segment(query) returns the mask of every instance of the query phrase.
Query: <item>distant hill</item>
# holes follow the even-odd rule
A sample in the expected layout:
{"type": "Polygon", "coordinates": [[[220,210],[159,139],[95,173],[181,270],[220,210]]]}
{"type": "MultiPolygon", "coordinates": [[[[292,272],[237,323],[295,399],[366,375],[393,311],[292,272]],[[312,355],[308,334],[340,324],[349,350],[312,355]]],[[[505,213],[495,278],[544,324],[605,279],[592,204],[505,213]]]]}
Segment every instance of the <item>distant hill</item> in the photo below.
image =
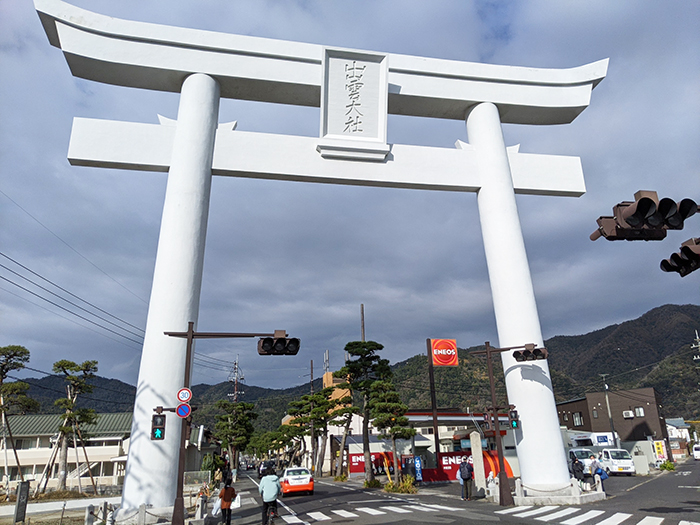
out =
{"type": "MultiPolygon", "coordinates": [[[[562,401],[582,396],[587,392],[603,390],[600,374],[608,374],[607,381],[611,390],[641,387],[655,387],[663,399],[662,413],[667,417],[684,417],[688,419],[700,419],[700,371],[693,362],[693,344],[696,329],[700,329],[700,305],[666,305],[654,309],[636,319],[578,336],[556,336],[545,341],[556,399],[562,401]]],[[[471,351],[482,347],[458,350],[460,367],[435,369],[436,395],[439,407],[479,410],[490,404],[490,392],[485,358],[471,355],[471,351]]],[[[241,400],[255,404],[259,416],[255,427],[264,430],[277,428],[290,401],[309,392],[309,384],[284,389],[271,389],[241,384],[244,394],[241,400]]],[[[429,408],[430,404],[427,355],[418,355],[393,365],[394,381],[404,401],[412,408],[429,408]]],[[[80,405],[102,412],[128,411],[133,407],[135,387],[114,379],[96,378],[94,393],[81,397],[80,405]]],[[[232,390],[230,381],[213,385],[199,384],[192,388],[198,409],[194,413],[194,422],[214,427],[215,401],[228,398],[232,390]]],[[[65,387],[61,377],[49,376],[44,378],[25,380],[31,384],[29,395],[40,401],[42,413],[57,413],[54,400],[65,395],[65,387]]],[[[497,357],[494,366],[499,402],[506,402],[502,368],[497,357]]],[[[314,390],[321,388],[321,378],[314,381],[314,390]]]]}

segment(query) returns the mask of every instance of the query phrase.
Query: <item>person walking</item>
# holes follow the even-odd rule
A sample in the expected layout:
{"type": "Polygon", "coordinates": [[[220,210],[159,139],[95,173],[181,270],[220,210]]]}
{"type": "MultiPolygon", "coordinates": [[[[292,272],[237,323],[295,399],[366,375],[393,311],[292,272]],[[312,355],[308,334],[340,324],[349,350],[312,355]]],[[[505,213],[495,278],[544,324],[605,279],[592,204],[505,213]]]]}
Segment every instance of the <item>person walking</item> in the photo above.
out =
{"type": "Polygon", "coordinates": [[[224,488],[220,490],[219,497],[221,500],[221,521],[227,525],[231,525],[231,507],[233,499],[236,497],[236,492],[234,488],[227,482],[224,488]]]}
{"type": "Polygon", "coordinates": [[[268,467],[265,472],[264,476],[261,480],[259,487],[259,492],[263,500],[262,515],[262,525],[267,525],[268,521],[268,509],[272,508],[276,516],[277,514],[277,499],[282,491],[279,479],[272,467],[268,467]]]}
{"type": "Polygon", "coordinates": [[[462,485],[462,500],[472,500],[472,491],[473,469],[473,459],[471,455],[467,458],[463,457],[457,473],[457,477],[462,485]]]}

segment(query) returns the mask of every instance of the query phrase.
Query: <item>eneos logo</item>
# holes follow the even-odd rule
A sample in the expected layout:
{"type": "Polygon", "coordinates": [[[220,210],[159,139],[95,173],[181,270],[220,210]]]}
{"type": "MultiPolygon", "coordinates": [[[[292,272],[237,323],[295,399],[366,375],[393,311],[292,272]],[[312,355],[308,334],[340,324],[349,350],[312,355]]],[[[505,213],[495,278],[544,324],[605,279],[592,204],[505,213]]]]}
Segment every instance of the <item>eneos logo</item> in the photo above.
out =
{"type": "Polygon", "coordinates": [[[456,340],[444,339],[431,339],[431,344],[433,364],[435,366],[458,366],[458,357],[456,340]]]}

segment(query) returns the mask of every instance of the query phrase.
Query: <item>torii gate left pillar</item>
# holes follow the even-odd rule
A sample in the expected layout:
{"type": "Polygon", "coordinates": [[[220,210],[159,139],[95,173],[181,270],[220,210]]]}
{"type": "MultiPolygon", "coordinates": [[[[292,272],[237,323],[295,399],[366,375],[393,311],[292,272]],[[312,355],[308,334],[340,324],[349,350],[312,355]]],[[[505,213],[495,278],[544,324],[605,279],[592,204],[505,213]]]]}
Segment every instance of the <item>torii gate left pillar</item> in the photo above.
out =
{"type": "MultiPolygon", "coordinates": [[[[514,194],[580,196],[585,190],[580,162],[577,157],[525,154],[504,145],[501,124],[561,124],[570,122],[588,105],[593,87],[606,75],[607,60],[563,71],[488,65],[326,48],[320,46],[135,23],[101,16],[55,0],[34,0],[51,43],[62,49],[74,75],[92,80],[131,87],[182,92],[176,126],[75,119],[68,154],[71,164],[170,172],[139,379],[122,508],[133,509],[144,503],[167,508],[174,500],[180,427],[169,422],[165,432],[170,437],[154,448],[147,436],[153,407],[167,404],[184,382],[185,348],[183,341],[164,336],[165,331],[184,331],[188,321],[197,321],[211,175],[478,193],[477,199],[501,348],[543,342],[514,194]],[[321,138],[284,136],[217,129],[218,96],[321,107],[321,138]],[[456,149],[420,147],[386,143],[386,119],[388,113],[466,120],[470,144],[458,142],[456,149]],[[347,118],[346,110],[361,110],[347,118]]],[[[516,363],[512,356],[502,353],[509,401],[518,407],[523,427],[515,436],[522,483],[528,495],[549,498],[570,488],[569,478],[547,362],[516,363]]]]}
{"type": "MultiPolygon", "coordinates": [[[[164,333],[187,325],[191,321],[196,323],[198,318],[212,175],[211,170],[219,108],[219,85],[211,76],[194,74],[186,78],[182,86],[171,162],[169,171],[151,294],[134,409],[135,420],[149,421],[156,406],[173,406],[176,402],[175,394],[184,384],[185,372],[186,340],[166,337],[164,333]]],[[[163,480],[177,480],[178,462],[172,459],[179,449],[180,440],[173,437],[179,434],[180,421],[173,416],[166,420],[166,436],[174,438],[163,441],[151,441],[149,425],[133,425],[125,483],[122,496],[126,509],[143,500],[145,494],[158,494],[159,498],[150,500],[157,507],[170,507],[175,498],[175,487],[163,480]],[[146,464],[141,464],[140,458],[147,459],[146,464]]]]}

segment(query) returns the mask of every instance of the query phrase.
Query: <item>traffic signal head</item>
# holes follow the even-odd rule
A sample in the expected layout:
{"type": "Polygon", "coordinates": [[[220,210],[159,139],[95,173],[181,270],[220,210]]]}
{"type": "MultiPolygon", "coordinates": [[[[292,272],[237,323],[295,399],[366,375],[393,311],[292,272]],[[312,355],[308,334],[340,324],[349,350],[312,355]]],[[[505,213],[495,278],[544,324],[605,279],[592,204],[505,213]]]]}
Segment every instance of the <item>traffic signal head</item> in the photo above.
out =
{"type": "Polygon", "coordinates": [[[260,339],[258,343],[258,353],[261,355],[295,355],[298,353],[300,346],[300,341],[298,338],[278,337],[266,337],[260,339]]]}
{"type": "Polygon", "coordinates": [[[491,418],[490,413],[486,412],[488,413],[484,413],[484,429],[487,430],[491,429],[491,418]]]}
{"type": "Polygon", "coordinates": [[[668,272],[677,272],[682,277],[696,270],[700,267],[700,238],[693,238],[683,243],[679,253],[672,254],[669,259],[662,260],[660,266],[663,271],[668,272]]]}
{"type": "Polygon", "coordinates": [[[509,413],[509,425],[511,429],[516,429],[520,428],[519,422],[519,418],[517,410],[510,410],[509,413]]]}
{"type": "Polygon", "coordinates": [[[698,205],[691,199],[683,199],[678,203],[668,198],[659,199],[655,191],[641,191],[635,192],[635,202],[625,201],[613,206],[613,217],[601,217],[597,218],[598,228],[590,237],[592,241],[600,237],[604,237],[609,240],[663,240],[666,236],[666,229],[683,229],[684,221],[698,211],[698,205]]]}
{"type": "Polygon", "coordinates": [[[165,414],[153,414],[152,419],[151,440],[164,440],[166,418],[165,414]]]}
{"type": "Polygon", "coordinates": [[[546,348],[536,348],[534,344],[527,344],[523,349],[514,351],[513,356],[517,362],[522,362],[527,361],[542,360],[548,358],[548,353],[546,348]]]}

